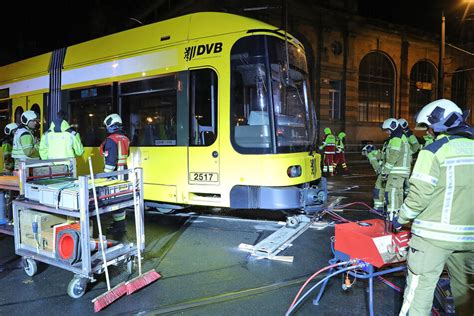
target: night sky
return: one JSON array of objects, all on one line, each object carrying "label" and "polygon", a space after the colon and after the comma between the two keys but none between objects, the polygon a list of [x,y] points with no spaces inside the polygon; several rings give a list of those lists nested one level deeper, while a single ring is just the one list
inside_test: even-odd
[{"label": "night sky", "polygon": [[[174,6],[173,1],[145,0],[90,0],[78,1],[64,0],[57,3],[49,1],[22,2],[17,0],[9,11],[15,17],[13,22],[9,19],[0,19],[0,25],[2,32],[2,43],[0,47],[0,65],[47,52],[57,48],[79,43],[94,38],[121,31],[133,27],[140,25],[133,21],[129,17],[137,17],[149,7],[159,2],[163,5],[159,8],[165,10]],[[463,13],[462,6],[467,6],[460,0],[410,0],[391,1],[359,0],[359,14],[370,18],[379,19],[399,24],[412,26],[436,34],[440,33],[441,12],[443,8],[447,17],[447,31],[448,39],[455,29],[455,24]],[[149,16],[145,23],[153,21],[153,16]],[[258,1],[258,5],[266,1]]]}]

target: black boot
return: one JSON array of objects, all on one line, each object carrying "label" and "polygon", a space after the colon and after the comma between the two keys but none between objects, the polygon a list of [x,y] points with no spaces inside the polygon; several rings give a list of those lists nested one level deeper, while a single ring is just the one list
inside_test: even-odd
[{"label": "black boot", "polygon": [[126,231],[126,220],[121,220],[119,221],[113,221],[113,223],[109,227],[107,231],[108,234],[112,236],[114,240],[121,240],[124,235],[125,235]]}]

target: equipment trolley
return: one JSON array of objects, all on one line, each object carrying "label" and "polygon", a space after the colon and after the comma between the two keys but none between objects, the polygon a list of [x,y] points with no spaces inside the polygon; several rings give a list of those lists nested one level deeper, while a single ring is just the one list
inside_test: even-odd
[{"label": "equipment trolley", "polygon": [[[67,290],[68,295],[73,298],[79,298],[85,293],[88,282],[96,282],[94,275],[103,273],[105,268],[100,249],[91,255],[93,245],[90,238],[90,217],[95,216],[96,212],[90,201],[93,201],[91,187],[89,183],[90,176],[78,176],[78,210],[72,210],[44,205],[37,201],[33,201],[21,196],[13,202],[15,252],[23,258],[24,269],[27,275],[34,276],[37,272],[37,261],[52,265],[73,272],[75,277],[69,282]],[[21,211],[38,212],[78,219],[80,227],[80,250],[77,262],[71,263],[58,258],[57,251],[50,251],[29,245],[22,241],[21,226]],[[117,193],[120,198],[115,199],[115,194],[109,194],[100,201],[108,200],[99,207],[99,215],[110,213],[130,207],[139,207],[139,211],[143,213],[143,180],[141,167],[108,173],[102,173],[95,175],[95,179],[117,177],[127,175],[132,179],[137,179],[135,185],[137,189],[138,199],[138,205],[134,205],[134,200],[132,195],[125,196]],[[68,172],[59,172],[60,176],[75,176],[75,159],[68,160],[48,160],[42,161],[36,160],[22,161],[20,165],[20,189],[24,195],[25,189],[25,184],[32,179],[45,178],[54,179],[55,175],[50,167],[66,162]],[[137,243],[142,252],[144,248],[144,233],[140,240],[135,243],[124,243],[116,242],[105,250],[107,266],[117,265],[121,262],[127,262],[127,270],[131,273],[133,261],[137,255]],[[39,176],[30,176],[32,168],[45,168],[49,168],[49,172]],[[135,172],[136,177],[130,177],[131,172]],[[139,224],[143,232],[143,220]],[[104,235],[101,242],[109,242],[110,240],[105,241]]]}]

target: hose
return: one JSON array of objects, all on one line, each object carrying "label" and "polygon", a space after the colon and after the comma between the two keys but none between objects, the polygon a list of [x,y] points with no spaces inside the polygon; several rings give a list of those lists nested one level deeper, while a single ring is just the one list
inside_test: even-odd
[{"label": "hose", "polygon": [[291,306],[285,314],[285,316],[289,316],[304,299],[315,289],[321,284],[328,279],[334,276],[347,271],[365,267],[366,265],[362,263],[357,265],[342,269],[331,274],[327,276],[321,280],[307,291],[293,306]]},{"label": "hose", "polygon": [[299,296],[308,283],[315,277],[322,272],[323,272],[334,267],[352,263],[350,262],[352,261],[347,261],[339,263],[329,265],[321,269],[309,277],[301,287],[298,292],[290,306],[288,310],[292,308],[297,300]]}]

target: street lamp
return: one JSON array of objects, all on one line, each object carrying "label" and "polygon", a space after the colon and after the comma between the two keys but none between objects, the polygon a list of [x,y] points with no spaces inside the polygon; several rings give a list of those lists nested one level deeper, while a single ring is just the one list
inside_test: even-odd
[{"label": "street lamp", "polygon": [[443,98],[444,86],[444,69],[445,47],[445,20],[444,11],[442,11],[441,29],[440,48],[439,57],[438,78],[438,99]]}]

